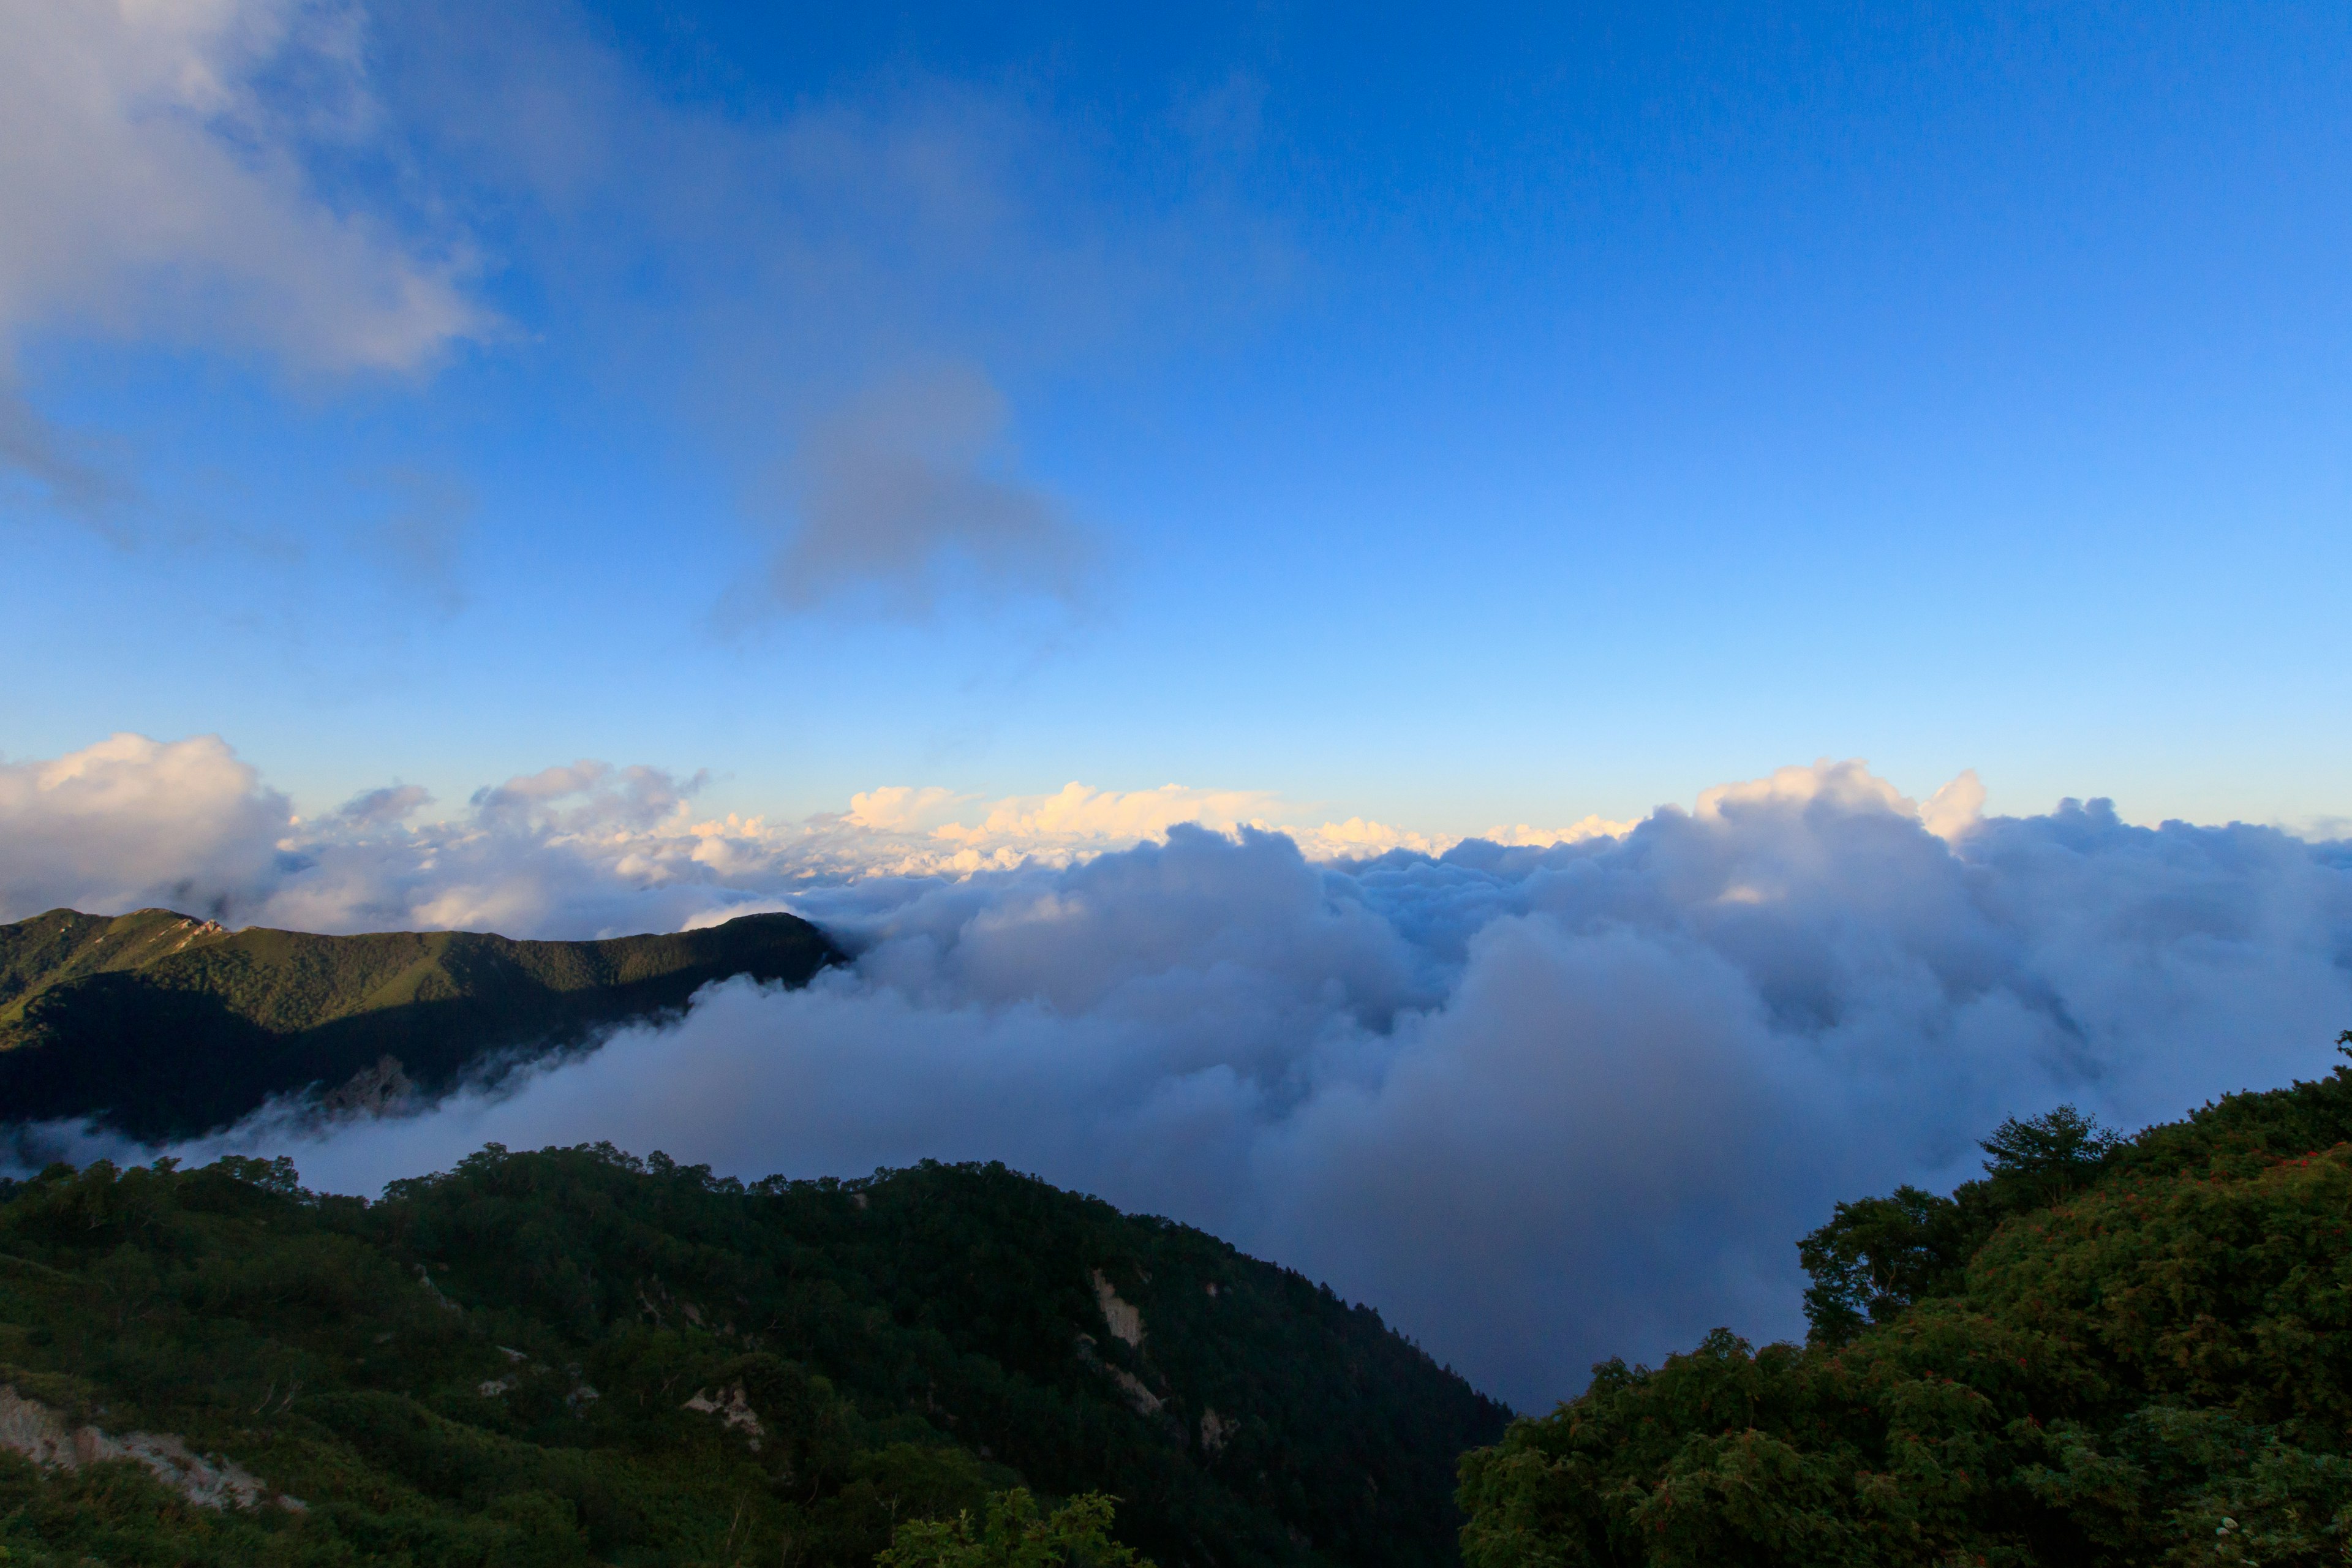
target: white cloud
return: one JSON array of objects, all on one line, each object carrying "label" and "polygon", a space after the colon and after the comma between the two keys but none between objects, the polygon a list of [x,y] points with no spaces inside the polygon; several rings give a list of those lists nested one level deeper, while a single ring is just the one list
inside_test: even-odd
[{"label": "white cloud", "polygon": [[[739,628],[774,614],[838,605],[921,618],[946,605],[1066,623],[1093,607],[1099,539],[1048,481],[1024,468],[1011,395],[1208,334],[1270,277],[1277,247],[1235,207],[1171,183],[1160,200],[1104,200],[1097,140],[1008,82],[978,89],[912,71],[772,109],[721,108],[650,75],[574,0],[509,8],[414,0],[0,0],[0,212],[39,220],[0,222],[0,502],[21,496],[126,543],[181,496],[146,491],[138,454],[96,432],[53,426],[24,350],[34,340],[112,339],[257,359],[306,378],[429,370],[460,342],[529,338],[540,369],[612,391],[732,484],[760,559],[730,559],[711,584],[716,620]],[[392,578],[448,616],[463,608],[473,492],[397,467],[358,508],[383,516],[352,540]],[[494,314],[480,278],[491,268],[520,286],[499,291],[535,319],[517,326]],[[156,450],[159,483],[184,485],[187,468]]]},{"label": "white cloud", "polygon": [[0,914],[12,920],[59,905],[113,910],[163,904],[202,914],[222,913],[264,898],[279,873],[276,846],[293,826],[289,801],[260,785],[257,773],[216,736],[201,736],[166,744],[125,732],[55,761],[0,763]]},{"label": "white cloud", "polygon": [[852,826],[883,831],[921,830],[938,825],[938,820],[964,798],[942,788],[898,785],[855,794],[843,821]]},{"label": "white cloud", "polygon": [[[0,0],[0,209],[20,216],[0,227],[0,334],[13,342],[44,326],[260,348],[299,368],[409,370],[486,323],[459,286],[461,268],[365,214],[331,205],[305,174],[303,148],[323,133],[333,138],[369,116],[358,7],[320,0]],[[275,105],[257,85],[268,71],[300,66],[306,100],[295,108]]]},{"label": "white cloud", "polygon": [[[464,288],[468,267],[461,236],[428,242],[366,204],[331,201],[310,172],[315,151],[345,152],[377,131],[364,66],[365,14],[350,0],[0,0],[0,478],[52,510],[121,543],[132,539],[142,490],[109,437],[53,426],[17,384],[20,350],[41,334],[106,337],[260,355],[298,374],[414,371],[435,361],[454,341],[484,336],[495,323]],[[445,517],[411,507],[393,520],[384,542],[399,567],[454,604]]]},{"label": "white cloud", "polygon": [[363,826],[381,826],[400,823],[431,802],[432,796],[423,786],[395,784],[363,792],[347,803],[336,814],[347,821]]},{"label": "white cloud", "polygon": [[1974,769],[1966,770],[1937,791],[1918,812],[1927,831],[1948,841],[1956,841],[1974,828],[1982,818],[1982,808],[1988,794]]},{"label": "white cloud", "polygon": [[1171,784],[1154,789],[1122,792],[1097,790],[1074,780],[1051,795],[1007,798],[992,805],[970,827],[958,821],[933,829],[936,837],[972,847],[1014,845],[1056,846],[1085,849],[1127,844],[1160,835],[1178,823],[1195,823],[1223,831],[1263,823],[1280,810],[1277,798],[1262,792],[1203,790]]}]

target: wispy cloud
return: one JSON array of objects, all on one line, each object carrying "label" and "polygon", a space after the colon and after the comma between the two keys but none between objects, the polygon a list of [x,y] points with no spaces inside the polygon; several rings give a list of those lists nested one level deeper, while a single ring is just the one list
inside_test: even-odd
[{"label": "wispy cloud", "polygon": [[[306,370],[412,370],[486,325],[487,316],[464,292],[460,262],[378,217],[339,208],[321,197],[306,170],[307,149],[329,124],[366,118],[368,91],[356,6],[301,0],[233,0],[196,6],[23,4],[1,11],[8,44],[0,56],[0,207],[44,217],[0,229],[0,331],[13,342],[31,329],[57,326],[260,348]],[[299,72],[300,101],[282,102],[261,88],[269,72]]]},{"label": "wispy cloud", "polygon": [[[270,368],[312,393],[355,377],[424,376],[471,342],[627,401],[636,420],[741,500],[737,550],[711,552],[710,602],[723,626],[821,609],[923,619],[951,603],[995,615],[1017,600],[1057,626],[1093,604],[1103,525],[1030,468],[1015,438],[1030,392],[1129,361],[1181,321],[1196,339],[1255,290],[1271,248],[1223,198],[1108,196],[1097,141],[1012,84],[892,74],[771,106],[723,106],[667,89],[567,0],[488,11],[432,1],[378,8],[346,0],[226,0],[196,7],[16,3],[0,8],[0,209],[44,216],[0,229],[0,459],[15,496],[124,542],[178,499],[102,437],[44,420],[39,387],[17,383],[26,343],[98,339],[190,350]],[[479,518],[463,483],[399,469],[308,514],[358,522],[359,557],[446,616],[464,605],[460,544]]]},{"label": "wispy cloud", "polygon": [[375,205],[332,199],[314,174],[319,156],[372,134],[377,114],[366,72],[363,12],[345,0],[227,0],[199,5],[10,3],[0,5],[0,211],[40,217],[0,225],[0,458],[38,507],[123,543],[132,537],[144,488],[105,437],[61,429],[40,416],[16,383],[20,350],[37,336],[90,336],[263,357],[296,377],[415,371],[437,362],[453,343],[488,333],[494,319],[468,289],[468,243],[457,230],[427,233]]},{"label": "wispy cloud", "polygon": [[344,821],[366,828],[379,828],[400,823],[431,802],[432,796],[423,786],[394,784],[362,792],[345,804],[336,814]]},{"label": "wispy cloud", "polygon": [[478,505],[471,488],[450,477],[402,468],[379,476],[375,483],[386,500],[382,514],[361,526],[358,542],[362,553],[381,565],[388,580],[446,617],[456,615],[467,603],[462,561],[463,546]]},{"label": "wispy cloud", "polygon": [[1055,497],[1021,478],[1008,436],[1009,408],[1002,394],[974,366],[950,365],[887,380],[814,421],[800,441],[777,496],[786,536],[770,571],[769,586],[776,605],[805,610],[830,599],[865,597],[895,613],[925,616],[959,589],[985,596],[1029,593],[1076,605],[1094,553],[1093,543]]},{"label": "wispy cloud", "polygon": [[100,439],[60,430],[28,402],[17,389],[12,368],[0,363],[0,484],[24,493],[37,504],[86,527],[115,545],[130,544],[134,535],[130,522],[142,497],[118,454]]},{"label": "wispy cloud", "polygon": [[924,618],[952,599],[1073,606],[1085,598],[1101,543],[1091,520],[1030,467],[1015,440],[1026,396],[1172,345],[1178,328],[1197,343],[1265,287],[1276,248],[1227,199],[1199,201],[1179,179],[1163,198],[1108,197],[1099,138],[1007,83],[963,83],[918,72],[885,75],[785,102],[720,107],[664,94],[573,8],[553,4],[485,17],[477,7],[424,6],[392,38],[397,102],[445,176],[461,180],[498,212],[509,262],[546,290],[579,338],[563,345],[652,408],[682,416],[682,432],[726,468],[763,561],[719,591],[723,625],[825,607]]}]

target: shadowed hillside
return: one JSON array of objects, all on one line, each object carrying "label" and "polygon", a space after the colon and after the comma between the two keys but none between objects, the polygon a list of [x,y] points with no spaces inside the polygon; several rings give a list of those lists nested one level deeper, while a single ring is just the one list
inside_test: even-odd
[{"label": "shadowed hillside", "polygon": [[923,1166],[863,1180],[741,1184],[600,1147],[512,1155],[493,1146],[446,1175],[395,1184],[378,1204],[300,1193],[287,1164],[230,1159],[201,1171],[54,1167],[35,1182],[0,1184],[0,1542],[16,1562],[749,1564],[864,1568],[908,1521],[951,1518],[1010,1487],[1117,1498],[1116,1534],[1167,1568],[1198,1564],[1420,1568],[1455,1561],[1453,1464],[1462,1447],[1496,1438],[1508,1414],[1382,1326],[1377,1314],[1192,1229],[1118,1211],[996,1166]]},{"label": "shadowed hillside", "polygon": [[573,1045],[601,1026],[681,1007],[698,986],[740,973],[798,985],[841,955],[819,929],[788,913],[751,914],[707,930],[587,942],[531,942],[464,931],[325,936],[258,928],[236,931],[158,909],[109,919],[61,909],[0,929],[0,1122],[89,1117],[144,1141],[192,1135],[236,1120],[273,1095],[315,1087],[368,1107],[414,1089],[437,1089],[484,1058],[509,1049]]}]

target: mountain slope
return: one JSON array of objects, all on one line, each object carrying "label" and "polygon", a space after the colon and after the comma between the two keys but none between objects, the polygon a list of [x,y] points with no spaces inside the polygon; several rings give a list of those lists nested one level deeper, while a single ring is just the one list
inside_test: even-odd
[{"label": "mountain slope", "polygon": [[801,984],[840,953],[816,927],[788,914],[752,914],[702,931],[585,942],[526,942],[477,932],[398,932],[336,937],[257,928],[236,931],[158,909],[110,919],[60,910],[0,928],[0,1122],[89,1116],[147,1142],[206,1131],[257,1108],[267,1097],[317,1085],[379,1097],[406,1082],[438,1089],[486,1057],[511,1048],[573,1044],[599,1026],[680,1007],[699,985],[737,974]]},{"label": "mountain slope", "polygon": [[2273,1092],[2237,1095],[2122,1142],[2067,1110],[2002,1128],[1986,1142],[1988,1175],[1948,1198],[1912,1190],[1847,1205],[1805,1244],[1811,1342],[1753,1350],[1726,1331],[1654,1370],[1604,1363],[1586,1394],[1464,1460],[1465,1557],[1476,1568],[1546,1565],[1988,1564],[2339,1563],[2352,1557],[2352,1068]]},{"label": "mountain slope", "polygon": [[[1454,1561],[1454,1457],[1499,1434],[1507,1413],[1331,1292],[1181,1226],[1133,1216],[994,1166],[926,1166],[856,1181],[735,1183],[598,1148],[511,1155],[493,1147],[442,1177],[398,1184],[377,1205],[300,1194],[288,1167],[230,1160],[197,1172],[53,1168],[0,1203],[0,1447],[39,1449],[38,1433],[86,1428],[85,1449],[129,1454],[113,1465],[42,1472],[0,1450],[0,1542],[22,1558],[39,1542],[113,1561],[866,1564],[907,1519],[951,1516],[1016,1483],[1058,1497],[1096,1490],[1118,1498],[1117,1534],[1168,1568],[1185,1565],[1444,1564]],[[176,1499],[134,1455],[141,1446],[200,1460],[213,1479],[167,1469],[182,1494],[242,1489],[259,1506],[225,1513]]]}]

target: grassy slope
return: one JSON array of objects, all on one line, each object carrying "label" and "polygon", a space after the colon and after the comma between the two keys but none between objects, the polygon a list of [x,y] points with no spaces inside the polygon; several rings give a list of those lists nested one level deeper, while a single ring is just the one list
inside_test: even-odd
[{"label": "grassy slope", "polygon": [[515,1047],[569,1044],[600,1025],[681,1006],[698,986],[740,973],[798,984],[839,955],[817,928],[784,913],[747,916],[705,931],[587,942],[522,942],[472,932],[382,933],[337,937],[255,928],[236,931],[161,910],[107,919],[62,910],[0,928],[0,1121],[93,1116],[144,1140],[189,1135],[236,1119],[271,1094],[340,1083],[389,1054],[421,1085],[440,1086],[487,1055]]},{"label": "grassy slope", "polygon": [[[1587,1394],[1465,1459],[1465,1556],[1476,1568],[1545,1565],[2339,1563],[2352,1559],[2352,1068],[2275,1092],[2237,1095],[2104,1153],[2071,1189],[2010,1205],[1952,1270],[1923,1270],[1934,1288],[1849,1331],[1755,1352],[1726,1331],[1654,1370],[1605,1363]],[[1998,1178],[1929,1205],[1914,1239],[1928,1251],[1937,1227],[2003,1201]]]},{"label": "grassy slope", "polygon": [[[374,1205],[302,1194],[255,1161],[190,1173],[58,1169],[0,1202],[0,1381],[110,1431],[178,1432],[309,1504],[306,1513],[213,1514],[173,1502],[127,1465],[50,1478],[0,1454],[0,1539],[19,1561],[50,1549],[124,1563],[774,1563],[864,1565],[901,1519],[950,1514],[1016,1479],[1056,1496],[1099,1489],[1120,1498],[1118,1534],[1164,1564],[1441,1564],[1454,1560],[1453,1457],[1499,1434],[1507,1414],[1381,1326],[1376,1315],[1192,1230],[1118,1212],[995,1167],[922,1167],[857,1182],[731,1184],[656,1159],[650,1171],[604,1149],[510,1155],[494,1150]],[[740,1385],[763,1426],[760,1444],[685,1402]],[[1094,1294],[1097,1269],[1143,1314],[1140,1349],[1115,1341]],[[1163,1403],[1140,1412],[1114,1367]],[[1213,1407],[1231,1436],[1206,1442],[1202,1419]]]}]

